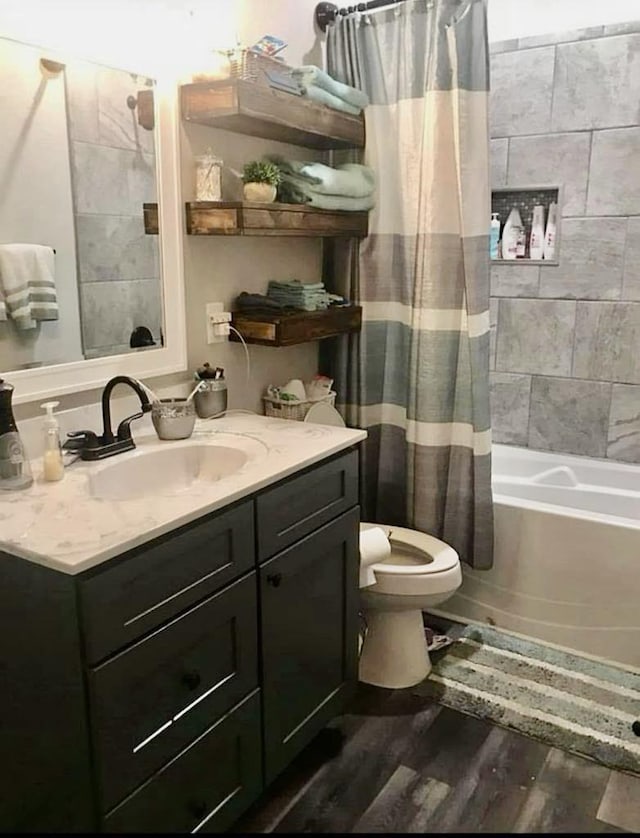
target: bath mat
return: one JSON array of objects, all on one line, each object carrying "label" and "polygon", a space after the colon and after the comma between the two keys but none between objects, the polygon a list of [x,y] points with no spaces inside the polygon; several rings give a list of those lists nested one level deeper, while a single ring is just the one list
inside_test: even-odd
[{"label": "bath mat", "polygon": [[417,694],[430,697],[444,705],[518,731],[555,747],[587,757],[614,769],[640,774],[640,736],[634,733],[640,716],[640,675],[626,669],[603,663],[535,641],[528,640],[491,627],[468,625],[454,644],[433,655],[433,669],[427,679],[413,689]]}]

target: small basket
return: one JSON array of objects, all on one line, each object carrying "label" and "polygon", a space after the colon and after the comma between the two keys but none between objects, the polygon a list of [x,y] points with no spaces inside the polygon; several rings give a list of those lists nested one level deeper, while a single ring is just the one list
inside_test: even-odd
[{"label": "small basket", "polygon": [[336,391],[330,391],[325,397],[311,401],[306,401],[294,402],[276,399],[269,396],[263,396],[265,416],[298,421],[303,421],[311,408],[315,405],[321,403],[325,403],[334,406],[336,397]]},{"label": "small basket", "polygon": [[268,85],[269,81],[266,75],[266,71],[276,71],[282,74],[289,75],[291,68],[283,61],[273,57],[260,54],[246,48],[225,51],[224,53],[229,62],[230,78],[245,81],[249,81]]}]

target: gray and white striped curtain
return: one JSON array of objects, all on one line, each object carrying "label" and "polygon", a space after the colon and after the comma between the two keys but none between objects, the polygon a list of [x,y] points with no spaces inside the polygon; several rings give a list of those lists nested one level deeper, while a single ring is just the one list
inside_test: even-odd
[{"label": "gray and white striped curtain", "polygon": [[369,430],[363,461],[363,518],[382,523],[403,525],[436,535],[454,547],[465,562],[479,569],[492,565],[493,531],[489,397],[489,289],[488,232],[490,213],[488,134],[488,100],[489,78],[486,9],[483,0],[409,0],[389,9],[339,18],[328,34],[328,70],[331,75],[367,92],[372,104],[367,108],[365,161],[375,169],[378,180],[377,205],[370,218],[370,235],[353,255],[348,293],[363,306],[363,332],[337,344],[332,364],[341,406],[348,424]]}]

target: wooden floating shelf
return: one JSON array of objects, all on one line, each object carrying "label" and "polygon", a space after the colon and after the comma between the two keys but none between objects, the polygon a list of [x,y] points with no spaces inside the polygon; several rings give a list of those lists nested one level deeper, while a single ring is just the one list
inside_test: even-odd
[{"label": "wooden floating shelf", "polygon": [[[288,313],[252,313],[236,311],[232,313],[232,325],[240,332],[247,343],[278,347],[289,346],[336,336],[342,334],[361,331],[362,308],[358,306],[340,306],[313,312],[295,311]],[[240,338],[231,331],[230,339],[240,343]]]},{"label": "wooden floating shelf", "polygon": [[[187,202],[185,206],[187,234],[201,236],[286,236],[309,237],[353,237],[362,238],[368,236],[368,212],[341,212],[315,209],[307,205],[295,204],[235,202]],[[159,234],[158,207],[157,203],[144,203],[143,208],[145,234],[155,235]]]},{"label": "wooden floating shelf", "polygon": [[306,205],[296,204],[233,202],[188,202],[186,206],[187,232],[191,235],[296,236],[319,237],[366,237],[368,233],[368,212],[337,212],[315,209]]},{"label": "wooden floating shelf", "polygon": [[365,147],[365,117],[346,114],[299,96],[248,81],[227,79],[222,81],[193,83],[181,86],[181,102],[182,116],[185,121],[228,130],[243,134],[319,149]]}]

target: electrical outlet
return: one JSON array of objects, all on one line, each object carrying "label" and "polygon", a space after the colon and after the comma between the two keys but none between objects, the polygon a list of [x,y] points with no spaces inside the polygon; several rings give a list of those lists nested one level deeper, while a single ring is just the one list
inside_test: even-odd
[{"label": "electrical outlet", "polygon": [[207,343],[209,344],[226,341],[229,332],[228,324],[231,319],[231,313],[223,311],[223,305],[220,301],[206,304],[206,319]]}]

